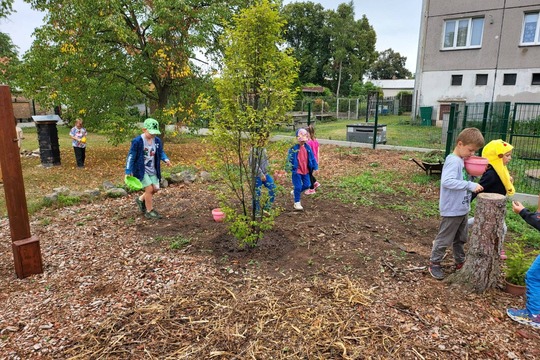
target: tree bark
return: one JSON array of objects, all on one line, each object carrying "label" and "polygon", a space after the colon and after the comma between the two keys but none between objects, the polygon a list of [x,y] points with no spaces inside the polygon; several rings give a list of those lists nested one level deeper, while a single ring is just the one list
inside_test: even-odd
[{"label": "tree bark", "polygon": [[496,287],[500,271],[500,258],[499,254],[500,244],[504,238],[503,225],[506,212],[506,197],[502,195],[493,193],[480,193],[477,198],[477,205],[475,215],[475,219],[469,239],[470,244],[466,260],[462,269],[449,276],[446,282],[461,284],[470,290],[477,293],[482,293],[487,289]]}]

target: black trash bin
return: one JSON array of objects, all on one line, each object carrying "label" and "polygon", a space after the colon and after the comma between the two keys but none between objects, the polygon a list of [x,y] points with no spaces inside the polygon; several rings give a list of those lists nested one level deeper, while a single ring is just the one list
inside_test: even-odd
[{"label": "black trash bin", "polygon": [[[361,123],[357,124],[351,124],[347,125],[347,141],[355,142],[368,143],[373,143],[373,136],[375,124],[371,123]],[[387,130],[386,124],[378,124],[376,134],[376,143],[381,144],[386,144],[387,140],[386,134]]]},{"label": "black trash bin", "polygon": [[41,164],[45,167],[57,166],[61,165],[59,143],[57,126],[57,122],[62,120],[58,115],[37,115],[32,117],[35,123],[37,130],[40,153]]}]

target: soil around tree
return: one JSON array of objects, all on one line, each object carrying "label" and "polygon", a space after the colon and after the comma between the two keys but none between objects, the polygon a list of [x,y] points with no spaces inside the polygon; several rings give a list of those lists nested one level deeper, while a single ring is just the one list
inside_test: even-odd
[{"label": "soil around tree", "polygon": [[[523,298],[511,296],[496,288],[479,295],[431,278],[426,267],[439,223],[437,216],[419,217],[396,208],[409,200],[404,195],[372,194],[380,204],[397,205],[384,207],[341,202],[328,194],[339,192],[337,177],[376,168],[401,172],[406,180],[413,173],[424,173],[403,152],[364,150],[358,155],[324,145],[320,181],[322,185],[314,196],[302,196],[303,212],[293,211],[289,184],[285,183],[275,203],[282,209],[273,229],[267,232],[256,248],[240,250],[224,224],[213,221],[211,211],[218,202],[208,183],[172,185],[155,196],[155,206],[165,218],[158,220],[147,220],[138,211],[134,194],[127,198],[113,199],[54,210],[45,210],[31,218],[32,233],[39,238],[45,267],[43,274],[20,280],[15,279],[7,219],[3,219],[0,230],[4,240],[0,248],[0,308],[0,357],[10,359],[102,358],[107,359],[178,358],[195,359],[435,359],[534,359],[540,356],[538,331],[511,321],[504,312],[509,307],[524,307]],[[420,198],[438,199],[437,182],[422,185],[410,184]],[[450,253],[442,264],[446,273],[454,271]]]}]

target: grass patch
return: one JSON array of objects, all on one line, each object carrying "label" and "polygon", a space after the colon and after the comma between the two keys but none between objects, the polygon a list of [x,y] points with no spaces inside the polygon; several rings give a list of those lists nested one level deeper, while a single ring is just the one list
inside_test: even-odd
[{"label": "grass patch", "polygon": [[[377,123],[387,125],[387,145],[394,145],[435,149],[444,150],[441,139],[443,135],[441,128],[433,126],[419,126],[410,124],[410,118],[406,116],[389,115],[387,116],[380,116]],[[346,141],[347,129],[346,125],[362,123],[365,123],[365,119],[351,119],[349,120],[340,120],[329,122],[317,122],[315,126],[317,137],[323,139],[339,140]],[[277,130],[272,134],[277,134],[294,136],[294,131],[290,130]]]},{"label": "grass patch", "polygon": [[191,240],[190,238],[186,238],[181,235],[177,235],[173,236],[156,236],[154,239],[156,243],[165,243],[167,244],[169,249],[172,250],[179,250],[191,244]]}]

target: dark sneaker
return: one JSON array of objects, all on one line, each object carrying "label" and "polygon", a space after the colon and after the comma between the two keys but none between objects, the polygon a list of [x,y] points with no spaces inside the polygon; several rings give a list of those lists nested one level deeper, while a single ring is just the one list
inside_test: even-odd
[{"label": "dark sneaker", "polygon": [[162,217],[161,215],[154,210],[152,210],[150,211],[145,213],[145,217],[149,219],[161,219]]},{"label": "dark sneaker", "polygon": [[438,280],[443,280],[444,278],[444,273],[441,266],[436,264],[430,264],[429,268],[429,272],[433,278],[434,278]]},{"label": "dark sneaker", "polygon": [[533,315],[526,309],[520,309],[509,308],[507,311],[507,315],[513,320],[517,322],[522,324],[531,326],[535,328],[540,328],[540,315]]},{"label": "dark sneaker", "polygon": [[138,197],[137,197],[135,201],[141,213],[146,213],[145,202],[140,200]]}]

